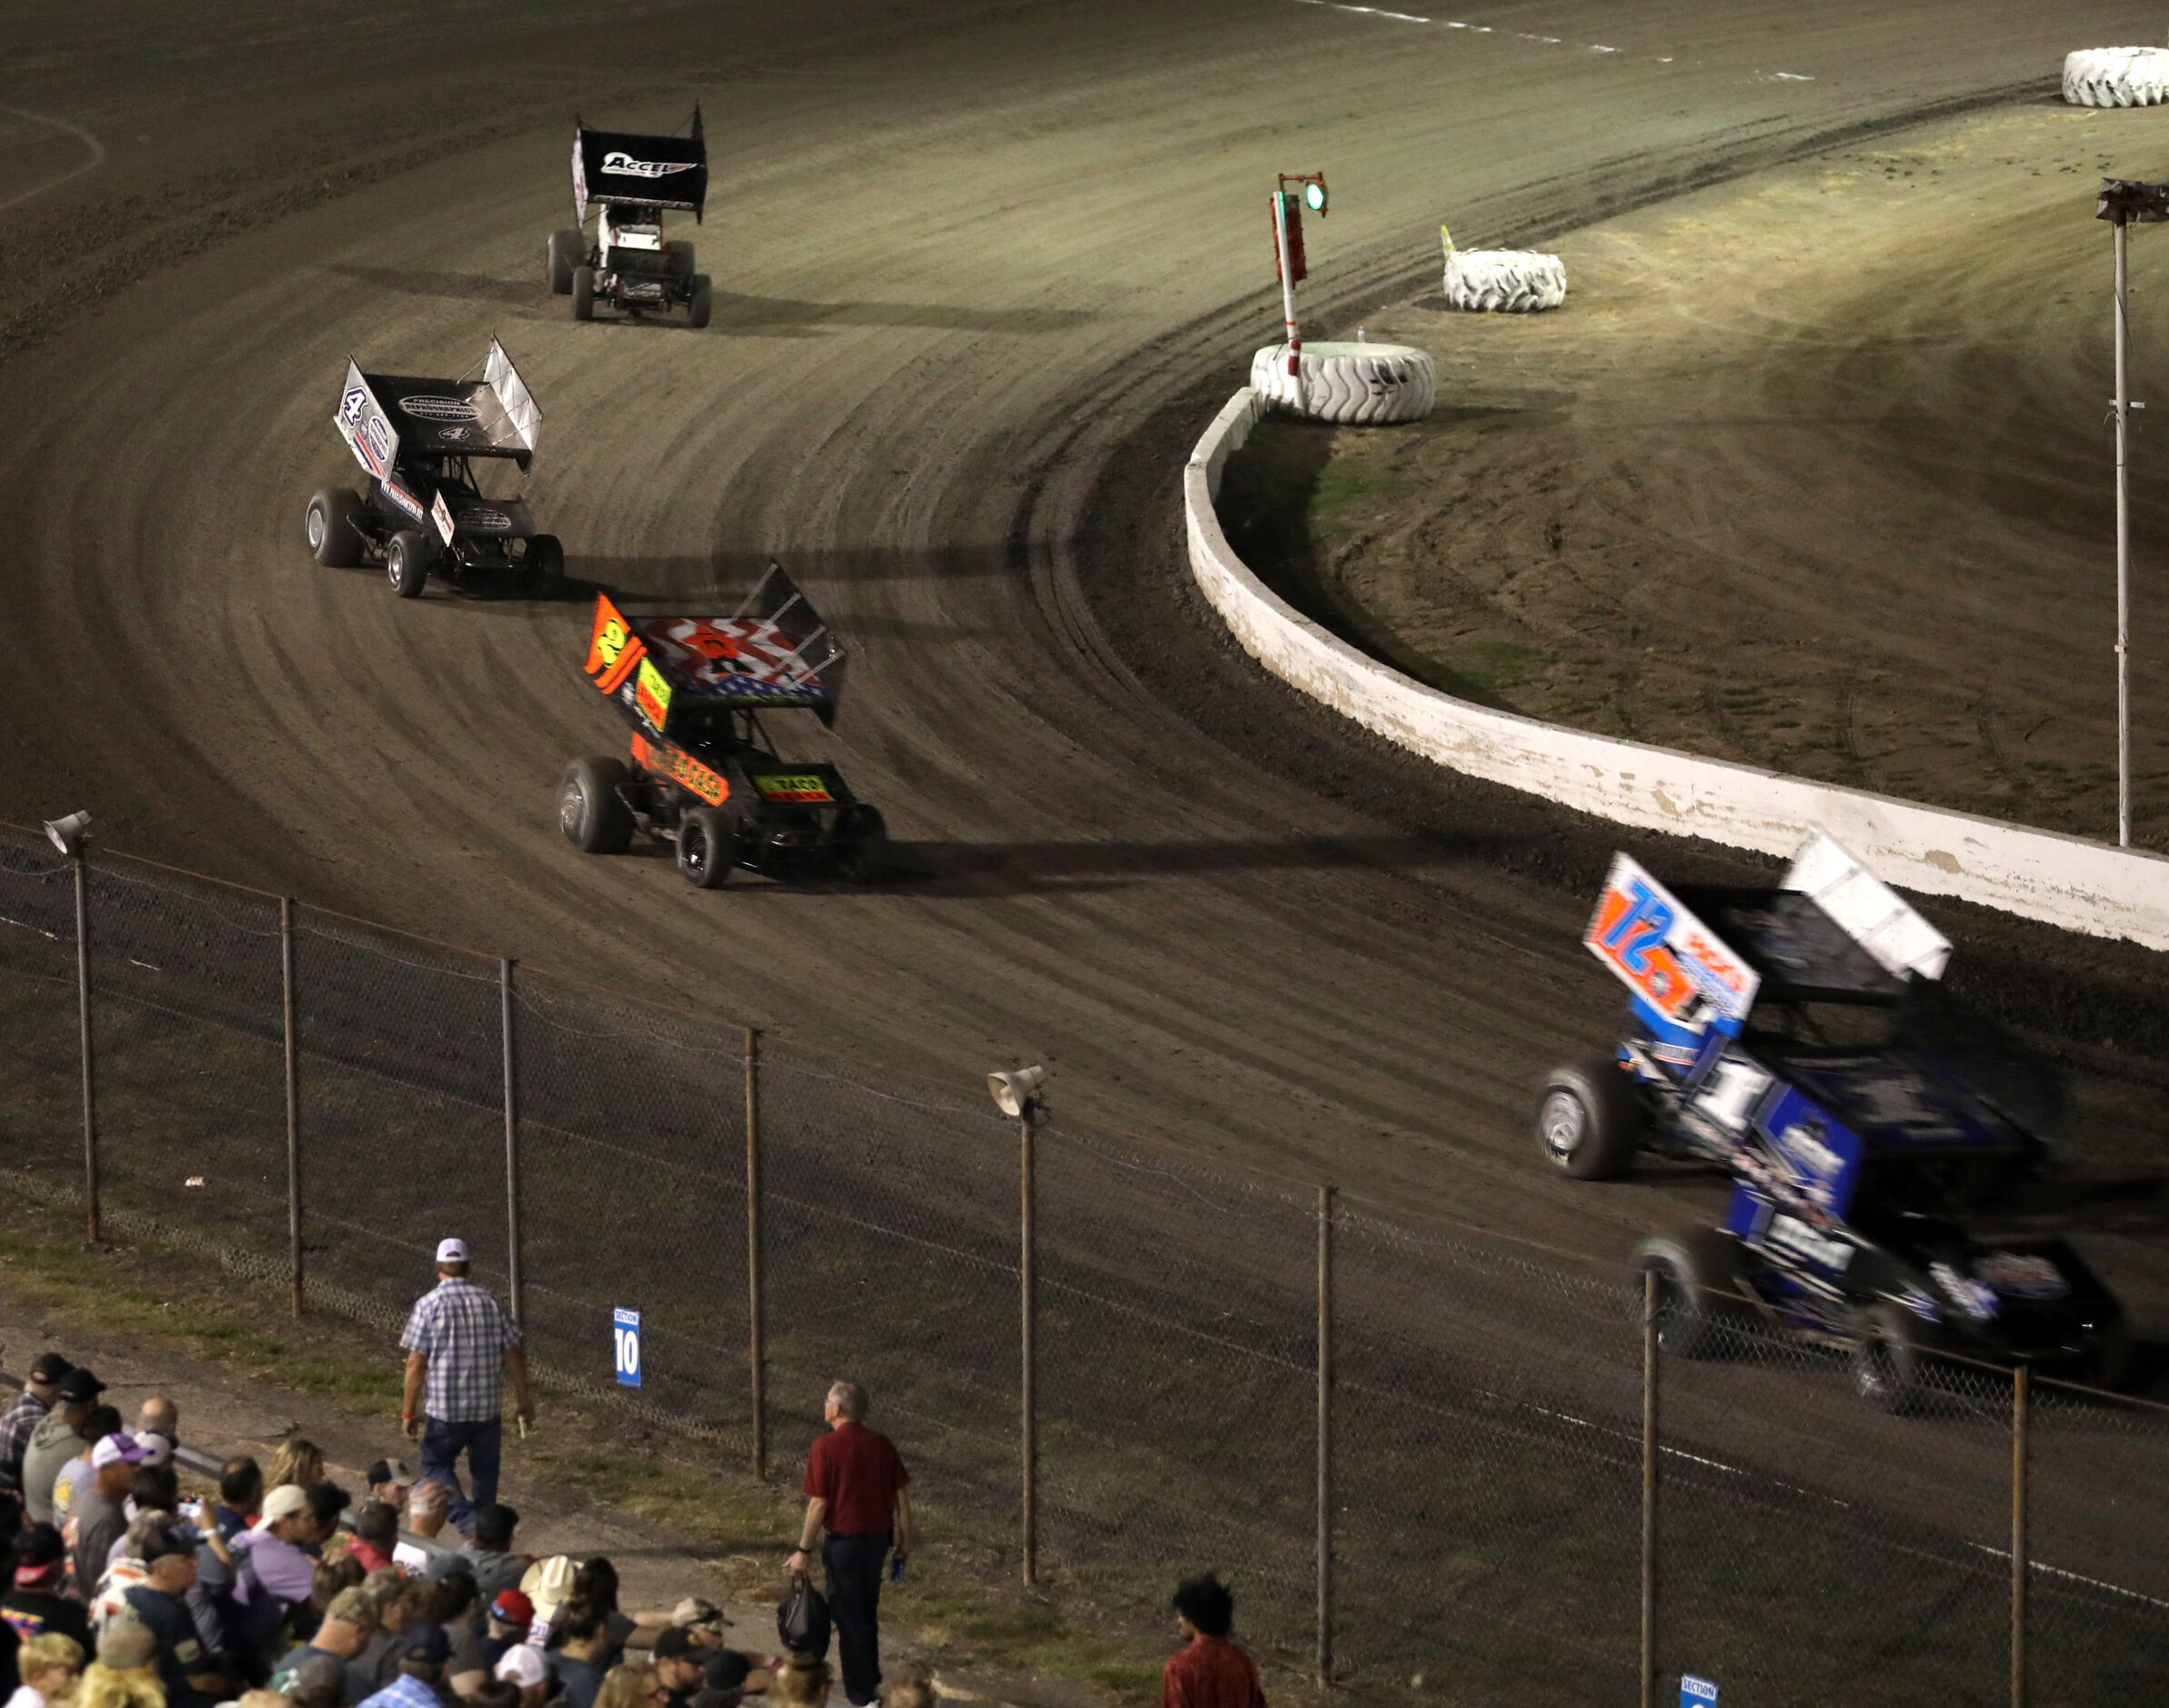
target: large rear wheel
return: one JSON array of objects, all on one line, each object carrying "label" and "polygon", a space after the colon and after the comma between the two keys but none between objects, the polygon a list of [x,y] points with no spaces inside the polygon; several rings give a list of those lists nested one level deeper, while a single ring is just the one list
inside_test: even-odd
[{"label": "large rear wheel", "polygon": [[311,497],[305,519],[305,537],[314,559],[319,566],[346,568],[359,564],[362,548],[361,536],[356,526],[361,513],[361,502],[353,491],[346,488],[321,489]]},{"label": "large rear wheel", "polygon": [[596,279],[595,269],[583,265],[573,271],[570,286],[573,316],[577,321],[592,320]]},{"label": "large rear wheel", "polygon": [[1893,1414],[1913,1411],[1923,1398],[1926,1363],[1912,1311],[1885,1301],[1870,1308],[1862,1320],[1862,1332],[1852,1351],[1852,1371],[1855,1392],[1874,1408]]},{"label": "large rear wheel", "polygon": [[863,884],[878,879],[887,869],[889,843],[882,814],[871,805],[855,804],[844,809],[838,827],[835,849],[835,862],[838,875],[849,883]]},{"label": "large rear wheel", "polygon": [[584,245],[581,231],[577,228],[567,228],[553,233],[547,241],[547,266],[548,283],[554,295],[567,295],[572,291],[575,270],[580,266],[584,256]]},{"label": "large rear wheel", "polygon": [[420,598],[429,578],[428,550],[424,538],[417,530],[403,529],[393,534],[387,546],[386,568],[387,581],[394,594],[402,598]]},{"label": "large rear wheel", "polygon": [[687,810],[681,817],[678,831],[677,855],[679,872],[694,888],[711,889],[725,885],[738,861],[738,829],[737,816],[725,809],[706,807]]},{"label": "large rear wheel", "polygon": [[1599,1057],[1551,1071],[1538,1100],[1536,1135],[1540,1155],[1572,1178],[1591,1180],[1612,1179],[1626,1172],[1640,1148],[1647,1119],[1632,1081],[1614,1059]]},{"label": "large rear wheel", "polygon": [[706,328],[709,325],[712,312],[712,285],[706,275],[695,275],[688,306],[688,323],[695,329]]},{"label": "large rear wheel", "polygon": [[620,791],[630,777],[628,766],[612,757],[577,759],[567,765],[562,775],[557,794],[558,822],[565,838],[585,854],[619,854],[628,847],[635,829],[634,818]]},{"label": "large rear wheel", "polygon": [[1738,1244],[1729,1236],[1712,1229],[1697,1229],[1675,1235],[1654,1236],[1642,1241],[1634,1254],[1637,1275],[1654,1274],[1658,1344],[1663,1351],[1685,1358],[1707,1358],[1725,1351],[1725,1330],[1744,1321],[1748,1309],[1742,1295]]}]

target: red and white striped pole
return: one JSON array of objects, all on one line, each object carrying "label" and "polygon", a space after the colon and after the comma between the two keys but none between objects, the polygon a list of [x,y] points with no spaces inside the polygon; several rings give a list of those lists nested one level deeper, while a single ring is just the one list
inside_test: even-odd
[{"label": "red and white striped pole", "polygon": [[1285,191],[1273,193],[1272,201],[1277,248],[1277,263],[1283,293],[1284,318],[1289,353],[1289,374],[1300,381],[1300,337],[1296,315],[1295,296],[1297,271],[1289,229],[1290,196]]}]

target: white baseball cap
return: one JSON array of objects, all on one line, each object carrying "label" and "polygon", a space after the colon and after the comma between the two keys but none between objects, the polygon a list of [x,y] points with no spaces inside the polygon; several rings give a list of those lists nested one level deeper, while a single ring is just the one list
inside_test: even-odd
[{"label": "white baseball cap", "polygon": [[450,1262],[464,1262],[468,1261],[467,1250],[463,1241],[457,1238],[447,1238],[440,1241],[437,1249],[436,1261],[440,1263]]},{"label": "white baseball cap", "polygon": [[499,1680],[510,1683],[522,1689],[532,1688],[546,1683],[549,1675],[547,1666],[540,1652],[530,1645],[523,1643],[507,1648],[495,1668],[495,1676]]}]

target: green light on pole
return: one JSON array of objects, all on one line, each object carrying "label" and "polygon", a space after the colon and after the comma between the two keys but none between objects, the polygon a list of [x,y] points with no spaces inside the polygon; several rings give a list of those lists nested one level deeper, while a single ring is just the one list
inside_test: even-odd
[{"label": "green light on pole", "polygon": [[1311,211],[1322,215],[1326,212],[1327,203],[1326,186],[1320,182],[1313,181],[1306,185],[1303,193],[1304,205]]}]

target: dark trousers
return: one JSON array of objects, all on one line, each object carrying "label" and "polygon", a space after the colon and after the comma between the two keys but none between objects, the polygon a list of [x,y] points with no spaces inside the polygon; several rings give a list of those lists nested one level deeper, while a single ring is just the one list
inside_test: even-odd
[{"label": "dark trousers", "polygon": [[[501,1417],[479,1422],[450,1422],[426,1417],[419,1442],[422,1479],[447,1484],[451,1492],[447,1501],[447,1522],[464,1533],[472,1532],[474,1509],[496,1502],[501,1455],[502,1427]],[[466,1452],[474,1489],[471,1504],[463,1492],[456,1464],[460,1452]]]},{"label": "dark trousers", "polygon": [[891,1542],[889,1533],[846,1535],[830,1533],[824,1542],[823,1555],[831,1614],[837,1633],[846,1697],[854,1704],[874,1703],[880,1681],[878,1648],[878,1604],[883,1569]]}]

